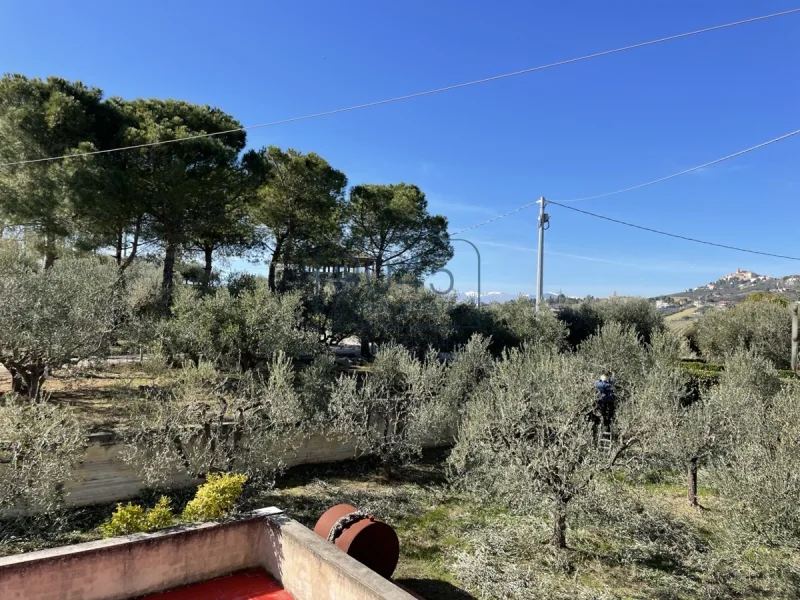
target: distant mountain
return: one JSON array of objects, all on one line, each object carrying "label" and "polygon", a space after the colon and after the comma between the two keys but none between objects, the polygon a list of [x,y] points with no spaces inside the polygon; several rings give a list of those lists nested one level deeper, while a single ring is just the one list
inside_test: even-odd
[{"label": "distant mountain", "polygon": [[[535,295],[531,294],[513,294],[504,292],[494,291],[485,292],[481,291],[481,304],[497,303],[501,303],[520,298],[535,300]],[[476,299],[479,294],[475,291],[470,291],[457,294],[458,300]],[[556,298],[557,294],[545,293],[543,295],[545,299],[552,298]]]},{"label": "distant mountain", "polygon": [[722,301],[737,302],[742,300],[752,293],[762,291],[784,296],[792,300],[800,300],[800,275],[790,275],[778,278],[767,275],[760,275],[751,271],[737,269],[736,272],[726,275],[715,281],[678,293],[664,295],[668,298],[684,298],[709,303]]}]

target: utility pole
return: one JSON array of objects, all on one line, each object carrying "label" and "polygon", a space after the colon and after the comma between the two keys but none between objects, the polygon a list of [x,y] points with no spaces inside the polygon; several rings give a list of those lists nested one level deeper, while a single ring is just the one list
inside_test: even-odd
[{"label": "utility pole", "polygon": [[549,220],[549,216],[545,212],[546,199],[542,196],[539,201],[540,205],[540,209],[538,221],[538,251],[537,282],[536,311],[539,312],[543,297],[543,264],[544,242],[544,231],[548,228]]},{"label": "utility pole", "polygon": [[795,303],[792,312],[792,335],[791,358],[791,368],[794,372],[798,370],[798,346],[800,341],[798,327],[798,314],[800,303]]}]

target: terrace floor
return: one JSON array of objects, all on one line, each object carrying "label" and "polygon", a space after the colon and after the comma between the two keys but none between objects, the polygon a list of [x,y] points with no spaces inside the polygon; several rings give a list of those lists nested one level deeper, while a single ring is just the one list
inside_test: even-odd
[{"label": "terrace floor", "polygon": [[199,584],[191,585],[155,595],[148,596],[143,600],[293,600],[291,596],[283,590],[282,586],[262,569],[254,569],[223,577]]}]

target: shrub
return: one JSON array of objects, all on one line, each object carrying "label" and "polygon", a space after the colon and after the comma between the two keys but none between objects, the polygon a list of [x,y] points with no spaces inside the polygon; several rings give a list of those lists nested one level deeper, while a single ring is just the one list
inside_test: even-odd
[{"label": "shrub", "polygon": [[43,399],[34,401],[7,393],[0,404],[0,512],[7,508],[31,509],[42,512],[52,511],[63,503],[61,484],[70,480],[74,469],[83,456],[86,438],[86,432],[70,409],[47,402]]},{"label": "shrub", "polygon": [[172,309],[173,317],[161,325],[163,350],[167,355],[184,354],[196,362],[202,359],[213,361],[220,367],[237,367],[243,370],[254,369],[267,363],[281,350],[291,358],[318,352],[319,348],[314,336],[300,329],[302,317],[302,303],[299,294],[279,295],[270,291],[265,281],[258,280],[253,290],[243,289],[235,297],[226,289],[217,289],[215,293],[203,296],[188,288],[179,288]]},{"label": "shrub", "polygon": [[615,322],[625,326],[629,326],[633,328],[637,335],[645,344],[649,344],[653,335],[664,329],[663,315],[657,310],[654,303],[644,298],[635,298],[613,298],[607,301],[599,303],[598,307],[604,322]]},{"label": "shrub", "polygon": [[566,325],[568,332],[567,339],[572,347],[576,347],[592,335],[605,324],[612,322],[632,328],[643,343],[647,344],[654,334],[664,329],[663,317],[649,300],[642,298],[614,298],[609,300],[599,301],[585,301],[575,307],[568,306],[560,310],[559,317]]},{"label": "shrub", "polygon": [[585,301],[576,306],[567,306],[561,309],[558,316],[561,321],[565,323],[568,331],[567,340],[571,347],[576,348],[584,341],[597,332],[603,323],[603,319],[597,308],[597,303]]},{"label": "shrub", "polygon": [[146,511],[143,507],[130,503],[124,504],[118,503],[117,508],[110,519],[98,527],[105,538],[166,528],[174,524],[175,518],[170,507],[171,499],[163,495],[153,508]]},{"label": "shrub", "polygon": [[105,538],[141,532],[146,531],[145,512],[144,508],[139,505],[135,505],[131,503],[123,504],[119,503],[110,520],[99,527]]},{"label": "shrub", "polygon": [[207,475],[206,482],[198,488],[195,498],[188,503],[183,513],[183,519],[187,521],[207,521],[219,519],[230,513],[241,495],[247,477],[243,474],[221,473],[216,474],[212,473]]},{"label": "shrub", "polygon": [[445,417],[452,409],[442,405],[444,396],[440,393],[445,380],[445,366],[437,360],[436,352],[429,352],[422,362],[402,347],[394,344],[388,344],[380,349],[361,385],[354,377],[340,376],[331,399],[331,419],[334,432],[346,438],[354,439],[359,452],[376,454],[381,461],[387,479],[392,477],[392,466],[420,453],[425,442],[445,433],[448,423]]},{"label": "shrub", "polygon": [[211,363],[201,362],[197,367],[186,366],[180,370],[172,387],[160,390],[157,397],[146,394],[132,401],[126,428],[120,432],[126,443],[122,457],[149,484],[170,484],[175,473],[182,472],[196,478],[217,471],[237,471],[268,484],[282,465],[282,458],[303,435],[305,423],[312,421],[314,406],[305,406],[303,395],[296,384],[298,378],[288,357],[280,352],[270,366],[266,377],[260,373],[249,372],[232,381],[215,370]]},{"label": "shrub", "polygon": [[491,304],[486,310],[492,314],[490,322],[494,329],[488,333],[493,336],[495,353],[499,352],[506,348],[517,347],[524,343],[533,343],[555,348],[560,350],[566,346],[567,329],[549,308],[545,307],[540,311],[536,312],[534,301],[524,298],[520,298],[503,303]]},{"label": "shrub", "polygon": [[711,312],[700,320],[697,326],[696,339],[702,354],[707,360],[723,360],[725,356],[738,350],[754,350],[772,362],[777,368],[789,368],[791,349],[791,308],[772,302],[757,301],[759,302],[744,302],[729,310],[718,310]]}]

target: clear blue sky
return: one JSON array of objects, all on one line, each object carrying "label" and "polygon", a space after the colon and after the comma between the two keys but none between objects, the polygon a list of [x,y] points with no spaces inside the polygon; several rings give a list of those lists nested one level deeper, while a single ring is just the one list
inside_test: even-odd
[{"label": "clear blue sky", "polygon": [[[367,102],[552,62],[655,38],[800,6],[800,0],[628,0],[488,3],[471,0],[249,2],[171,1],[126,3],[77,0],[73,2],[0,0],[0,71],[43,77],[54,74],[104,88],[107,95],[179,98],[220,107],[248,125]],[[446,214],[454,231],[543,196],[556,200],[599,194],[667,175],[800,128],[800,13],[425,98],[247,133],[250,146],[276,144],[319,153],[347,174],[351,183],[415,182],[427,193],[432,210]],[[617,218],[696,237],[788,255],[799,255],[800,136],[729,162],[649,188],[575,206]],[[545,289],[574,295],[661,294],[705,283],[739,267],[777,276],[800,272],[800,264],[690,244],[608,224],[551,206],[552,223],[547,235]],[[535,290],[536,209],[532,209],[465,234],[480,247],[483,260],[483,290],[530,293]],[[451,266],[460,291],[476,289],[475,259],[469,246],[458,243]]]}]

